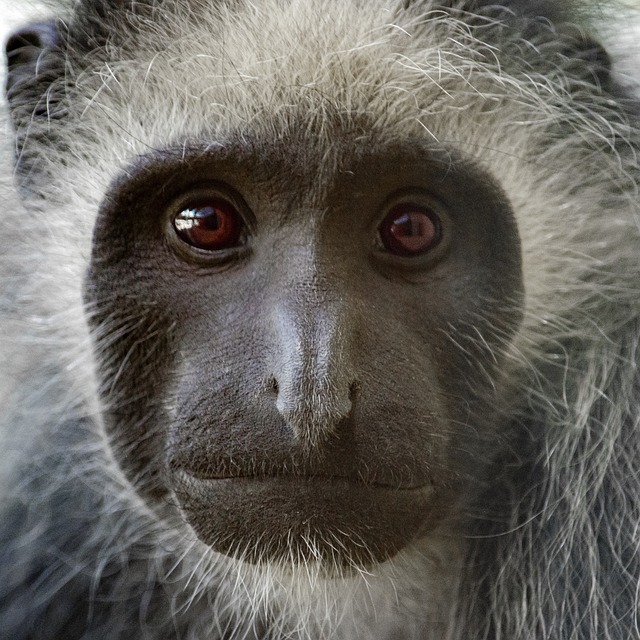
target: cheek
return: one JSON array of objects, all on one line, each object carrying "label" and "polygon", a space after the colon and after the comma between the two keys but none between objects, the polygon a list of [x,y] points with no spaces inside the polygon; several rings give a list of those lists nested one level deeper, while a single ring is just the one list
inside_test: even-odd
[{"label": "cheek", "polygon": [[[494,310],[483,308],[474,294],[457,297],[453,288],[447,298],[441,295],[442,306],[434,311],[429,294],[416,295],[413,305],[400,315],[392,304],[376,313],[377,317],[393,318],[385,327],[377,323],[370,325],[363,341],[368,346],[360,350],[359,368],[361,383],[359,401],[355,409],[362,436],[372,450],[387,450],[397,460],[410,459],[420,465],[427,465],[443,477],[453,474],[467,476],[482,475],[482,465],[493,457],[500,418],[496,410],[500,388],[500,375],[505,365],[506,338],[516,329],[518,311],[504,305]],[[445,309],[455,321],[445,322],[440,315]]]},{"label": "cheek", "polygon": [[450,422],[446,405],[446,395],[439,383],[439,376],[432,360],[424,353],[424,349],[414,351],[411,358],[406,352],[393,349],[391,353],[380,352],[377,356],[371,356],[360,369],[360,386],[354,409],[355,423],[358,427],[359,437],[373,452],[383,447],[395,460],[408,459],[434,462],[434,456],[443,457],[447,444],[447,435]]},{"label": "cheek", "polygon": [[278,414],[275,407],[276,397],[269,384],[269,376],[259,339],[253,333],[254,339],[245,339],[234,331],[227,329],[213,334],[205,347],[198,348],[186,345],[201,344],[202,340],[186,341],[179,351],[168,395],[172,399],[169,449],[172,456],[191,456],[197,465],[206,465],[212,457],[247,447],[274,446],[276,437],[282,438]]}]

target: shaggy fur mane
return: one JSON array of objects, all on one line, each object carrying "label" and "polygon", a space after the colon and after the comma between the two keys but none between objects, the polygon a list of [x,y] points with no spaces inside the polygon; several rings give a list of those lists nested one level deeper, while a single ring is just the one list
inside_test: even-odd
[{"label": "shaggy fur mane", "polygon": [[[637,102],[590,35],[594,7],[545,1],[478,2],[302,0],[238,1],[94,1],[56,6],[61,37],[42,57],[38,74],[22,82],[3,144],[2,213],[0,217],[0,479],[0,637],[8,640],[60,638],[413,638],[447,640],[626,640],[640,637],[640,222]],[[437,534],[371,571],[329,581],[313,566],[292,568],[276,563],[259,569],[215,554],[169,512],[151,510],[116,464],[104,431],[94,356],[82,293],[95,220],[110,184],[140,156],[161,149],[206,149],[240,140],[258,146],[275,140],[327,149],[327,163],[338,139],[383,146],[414,138],[439,145],[477,165],[497,179],[515,212],[522,245],[525,296],[523,322],[509,349],[504,377],[496,386],[498,441],[486,444],[500,451],[479,501],[465,510],[466,537],[457,543]],[[140,320],[133,316],[109,330],[113,341]]]}]

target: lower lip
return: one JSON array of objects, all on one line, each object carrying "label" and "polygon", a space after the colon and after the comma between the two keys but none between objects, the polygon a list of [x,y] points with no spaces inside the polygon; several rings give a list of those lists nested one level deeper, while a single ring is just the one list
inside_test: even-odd
[{"label": "lower lip", "polygon": [[182,471],[173,473],[174,487],[183,515],[201,540],[218,552],[254,563],[266,561],[295,562],[321,561],[325,566],[366,567],[387,560],[439,522],[440,498],[432,485],[398,489],[383,485],[368,485],[340,477],[255,476],[212,479],[202,479]]}]

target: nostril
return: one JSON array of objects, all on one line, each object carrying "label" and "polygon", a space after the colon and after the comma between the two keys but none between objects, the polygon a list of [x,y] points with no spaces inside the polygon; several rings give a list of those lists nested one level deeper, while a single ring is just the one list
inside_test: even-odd
[{"label": "nostril", "polygon": [[360,383],[356,381],[353,381],[349,387],[349,399],[352,405],[355,404],[356,398],[359,393],[360,389]]},{"label": "nostril", "polygon": [[276,395],[278,395],[279,391],[279,385],[277,380],[275,376],[271,376],[268,381],[268,389],[271,391]]}]

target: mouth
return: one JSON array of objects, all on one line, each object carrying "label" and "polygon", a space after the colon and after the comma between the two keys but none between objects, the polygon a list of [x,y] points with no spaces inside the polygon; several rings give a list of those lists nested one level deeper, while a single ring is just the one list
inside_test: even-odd
[{"label": "mouth", "polygon": [[432,488],[431,482],[409,482],[399,479],[395,481],[391,479],[379,478],[373,475],[367,476],[363,474],[343,473],[293,472],[285,469],[278,471],[261,472],[237,469],[216,471],[196,472],[179,469],[173,472],[179,474],[184,482],[201,483],[204,488],[209,483],[212,488],[215,482],[222,481],[269,482],[275,481],[285,483],[341,483],[351,485],[355,487],[367,487],[373,489],[400,491],[428,490]]},{"label": "mouth", "polygon": [[184,517],[200,539],[216,551],[255,564],[270,562],[289,564],[316,562],[329,568],[366,568],[388,559],[413,540],[427,531],[439,520],[440,502],[436,488],[430,483],[416,486],[396,485],[339,475],[319,475],[224,473],[194,474],[177,469],[172,475],[173,488]]}]

